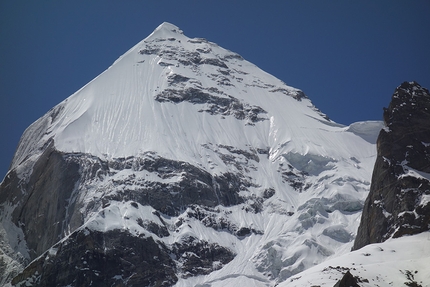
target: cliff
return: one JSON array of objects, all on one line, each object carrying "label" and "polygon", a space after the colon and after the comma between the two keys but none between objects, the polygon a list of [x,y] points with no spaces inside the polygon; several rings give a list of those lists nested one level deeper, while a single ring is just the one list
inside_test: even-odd
[{"label": "cliff", "polygon": [[370,192],[365,202],[360,225],[354,244],[353,249],[358,249],[368,244],[382,242],[391,237],[400,237],[407,234],[416,234],[428,230],[430,225],[430,92],[415,82],[405,82],[395,90],[388,108],[384,109],[384,116],[385,128],[381,130],[377,140],[377,157],[372,177]]}]

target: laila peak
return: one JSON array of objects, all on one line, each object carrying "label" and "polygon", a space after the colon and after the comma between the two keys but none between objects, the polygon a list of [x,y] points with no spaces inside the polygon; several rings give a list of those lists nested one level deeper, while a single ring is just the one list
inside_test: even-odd
[{"label": "laila peak", "polygon": [[[266,102],[265,96],[257,96],[256,88],[265,90],[274,95],[279,94],[290,96],[298,100],[304,98],[303,92],[287,86],[279,80],[269,75],[243,59],[237,54],[224,49],[204,39],[191,39],[180,33],[174,33],[180,29],[170,24],[164,23],[156,29],[153,33],[122,56],[107,70],[56,107],[38,122],[35,126],[45,126],[46,134],[39,140],[39,129],[33,125],[25,132],[12,166],[22,161],[21,156],[26,157],[27,152],[21,152],[22,148],[31,151],[37,150],[49,140],[53,140],[57,149],[62,151],[90,153],[101,158],[111,158],[131,156],[165,146],[161,151],[166,156],[175,158],[179,155],[195,157],[195,147],[177,139],[178,130],[174,126],[181,122],[188,121],[177,128],[196,142],[198,150],[208,142],[216,142],[217,135],[224,134],[224,143],[230,145],[230,141],[239,140],[248,145],[247,139],[255,138],[254,132],[249,127],[260,121],[267,125],[270,117],[260,103],[252,104],[248,102],[254,98],[259,102]],[[226,125],[219,125],[218,117],[223,117],[224,122],[239,120],[248,127],[237,133],[233,128],[225,129]],[[185,102],[199,108],[198,119],[191,110],[187,116],[183,107],[188,105],[173,105],[172,103]],[[201,112],[212,114],[218,116],[200,119]],[[264,149],[268,145],[265,141],[257,144]],[[321,113],[313,112],[316,118],[322,118]],[[303,104],[313,106],[307,99]],[[167,143],[160,146],[159,142]]]},{"label": "laila peak", "polygon": [[157,37],[159,37],[163,35],[162,33],[182,34],[183,34],[183,31],[173,24],[172,24],[168,22],[164,22],[158,26],[151,35],[157,35]]},{"label": "laila peak", "polygon": [[260,69],[239,55],[203,38],[188,38],[178,27],[164,22],[151,34],[124,54],[106,70],[75,93],[50,110],[26,129],[21,138],[10,169],[0,186],[0,283],[8,286],[270,286],[287,282],[309,268],[349,252],[356,236],[366,197],[369,192],[373,167],[377,156],[376,138],[384,123],[373,121],[358,122],[346,127],[334,122],[316,108],[305,94]]}]

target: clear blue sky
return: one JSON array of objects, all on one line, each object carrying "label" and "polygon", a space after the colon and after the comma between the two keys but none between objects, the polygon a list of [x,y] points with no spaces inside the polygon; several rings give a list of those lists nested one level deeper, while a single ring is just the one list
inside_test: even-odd
[{"label": "clear blue sky", "polygon": [[395,88],[404,81],[415,81],[430,89],[430,0],[350,1],[346,0],[282,1],[151,1],[135,0],[121,1],[99,0],[84,1],[46,0],[40,1],[0,0],[0,179],[5,175],[20,137],[27,127],[51,108],[72,94],[103,71],[132,46],[147,36],[162,22],[167,21],[179,26],[187,36],[205,38],[237,53],[291,86],[302,89],[311,99],[316,106],[336,122],[344,124],[362,120],[381,120],[382,108],[388,104]]}]

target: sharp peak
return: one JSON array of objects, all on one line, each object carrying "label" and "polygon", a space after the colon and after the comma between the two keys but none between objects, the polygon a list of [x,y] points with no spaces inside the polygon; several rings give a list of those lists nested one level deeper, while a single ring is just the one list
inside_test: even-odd
[{"label": "sharp peak", "polygon": [[183,32],[180,28],[175,25],[168,22],[164,22],[158,26],[153,32],[152,34],[162,34],[168,32],[166,33],[179,34],[183,34]]}]

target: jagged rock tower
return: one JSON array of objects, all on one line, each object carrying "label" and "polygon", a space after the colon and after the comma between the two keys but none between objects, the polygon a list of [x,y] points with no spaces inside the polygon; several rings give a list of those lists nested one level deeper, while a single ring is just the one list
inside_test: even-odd
[{"label": "jagged rock tower", "polygon": [[359,229],[353,248],[358,249],[370,243],[382,242],[391,237],[399,237],[406,234],[416,234],[430,229],[430,92],[415,82],[405,82],[394,91],[390,105],[384,111],[384,120],[386,127],[381,130],[377,142],[378,155],[373,173],[370,193],[365,203]]}]

